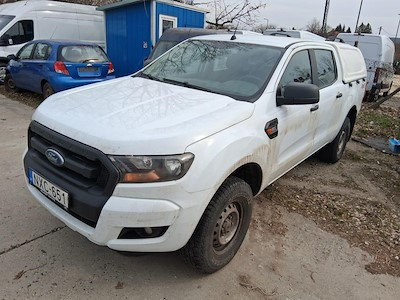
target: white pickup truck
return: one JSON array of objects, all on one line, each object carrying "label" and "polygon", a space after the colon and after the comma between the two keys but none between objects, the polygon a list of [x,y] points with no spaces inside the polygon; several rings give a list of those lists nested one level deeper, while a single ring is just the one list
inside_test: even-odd
[{"label": "white pickup truck", "polygon": [[214,35],[192,38],[180,44],[134,75],[58,93],[45,100],[35,111],[28,133],[28,147],[23,159],[28,188],[34,197],[55,216],[93,242],[120,251],[145,252],[181,251],[188,262],[202,272],[211,273],[225,266],[239,249],[248,229],[252,211],[252,199],[271,183],[319,150],[322,158],[333,163],[340,159],[353,128],[365,90],[366,67],[362,56],[357,48],[341,43],[310,41],[281,37],[240,35]]}]

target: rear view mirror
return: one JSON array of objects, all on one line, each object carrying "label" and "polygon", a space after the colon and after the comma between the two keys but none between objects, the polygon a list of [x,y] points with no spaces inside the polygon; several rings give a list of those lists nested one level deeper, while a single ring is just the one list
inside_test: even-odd
[{"label": "rear view mirror", "polygon": [[313,84],[295,82],[291,82],[284,87],[283,92],[283,96],[277,96],[276,102],[277,106],[286,105],[297,105],[314,104],[319,102],[319,87]]}]

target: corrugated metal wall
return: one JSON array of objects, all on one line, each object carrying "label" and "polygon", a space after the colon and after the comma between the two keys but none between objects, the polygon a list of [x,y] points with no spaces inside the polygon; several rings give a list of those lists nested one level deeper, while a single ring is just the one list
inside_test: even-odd
[{"label": "corrugated metal wall", "polygon": [[[122,76],[130,74],[140,69],[143,65],[143,61],[149,54],[151,50],[151,20],[150,1],[122,7],[106,11],[106,32],[107,52],[111,61],[113,62],[116,76]],[[147,48],[143,47],[146,43]]]},{"label": "corrugated metal wall", "polygon": [[205,17],[205,13],[191,10],[180,7],[177,7],[163,3],[157,3],[156,10],[157,11],[156,20],[156,36],[158,41],[159,35],[159,14],[177,17],[178,21],[178,27],[204,28]]}]

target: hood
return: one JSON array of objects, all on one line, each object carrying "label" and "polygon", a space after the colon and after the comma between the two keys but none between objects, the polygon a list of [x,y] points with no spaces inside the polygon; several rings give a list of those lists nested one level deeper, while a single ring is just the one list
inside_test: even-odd
[{"label": "hood", "polygon": [[57,93],[48,98],[38,107],[33,116],[34,120],[53,130],[80,142],[96,148],[107,154],[134,155],[150,155],[179,154],[184,152],[187,146],[250,117],[254,108],[254,104],[235,100],[229,97],[136,77],[128,77],[121,78]]}]

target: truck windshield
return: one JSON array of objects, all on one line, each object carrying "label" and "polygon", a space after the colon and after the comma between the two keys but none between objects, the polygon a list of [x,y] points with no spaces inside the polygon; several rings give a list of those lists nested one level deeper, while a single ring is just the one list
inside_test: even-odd
[{"label": "truck windshield", "polygon": [[151,55],[151,59],[153,60],[157,58],[170,49],[179,43],[178,41],[159,41],[153,51]]},{"label": "truck windshield", "polygon": [[280,48],[227,41],[189,40],[184,42],[161,57],[137,75],[146,78],[206,91],[226,95],[238,100],[253,102],[259,97],[265,87],[277,64],[284,50]]},{"label": "truck windshield", "polygon": [[9,15],[0,15],[0,30],[2,30],[14,17],[15,19],[15,16]]}]

